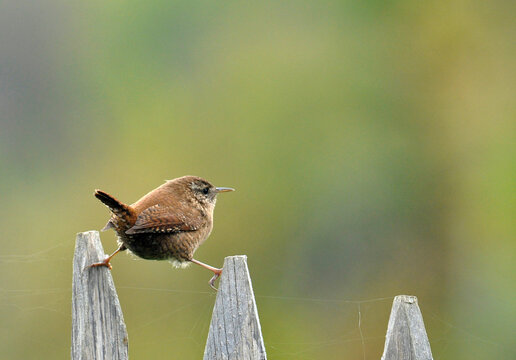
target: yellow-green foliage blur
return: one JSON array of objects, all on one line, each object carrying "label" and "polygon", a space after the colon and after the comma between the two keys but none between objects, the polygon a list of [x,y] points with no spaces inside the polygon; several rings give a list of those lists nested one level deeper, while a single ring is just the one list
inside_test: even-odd
[{"label": "yellow-green foliage blur", "polygon": [[[259,1],[6,1],[0,3],[0,358],[4,359],[66,359],[70,350],[72,257],[76,232],[103,228],[109,212],[92,194],[99,187],[129,204],[167,179],[189,174],[205,177],[216,185],[237,188],[236,192],[219,196],[213,234],[195,255],[200,260],[220,267],[226,255],[247,254],[269,359],[378,359],[381,355],[393,295],[406,294],[418,296],[435,359],[516,359],[514,328],[516,321],[516,194],[515,7],[512,1]],[[179,271],[166,262],[143,261],[126,254],[114,257],[112,271],[128,327],[131,359],[201,359],[216,294],[206,285],[211,273],[197,266]],[[106,253],[117,248],[113,231],[101,233]]]}]

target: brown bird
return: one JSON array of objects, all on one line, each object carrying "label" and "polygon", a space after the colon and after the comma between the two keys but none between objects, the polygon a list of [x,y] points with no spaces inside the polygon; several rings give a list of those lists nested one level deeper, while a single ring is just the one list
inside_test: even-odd
[{"label": "brown bird", "polygon": [[214,275],[209,282],[210,286],[215,289],[214,282],[221,274],[222,270],[203,263],[193,258],[194,251],[209,237],[213,227],[213,215],[217,194],[223,192],[234,191],[234,189],[225,187],[215,187],[209,182],[199,177],[193,176],[185,176],[172,180],[168,180],[164,184],[153,190],[131,205],[127,205],[119,201],[112,196],[100,190],[95,190],[95,196],[111,210],[112,214],[110,219],[102,231],[113,228],[118,236],[119,248],[102,262],[92,264],[91,267],[104,266],[111,269],[110,259],[116,254],[127,249],[136,255],[144,259],[157,260],[170,260],[175,267],[185,267],[191,262],[209,269]]}]

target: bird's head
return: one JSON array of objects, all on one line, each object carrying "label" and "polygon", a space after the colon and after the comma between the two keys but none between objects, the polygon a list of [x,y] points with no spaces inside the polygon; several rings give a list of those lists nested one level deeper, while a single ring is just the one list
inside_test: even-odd
[{"label": "bird's head", "polygon": [[196,176],[185,176],[183,177],[172,180],[174,187],[178,187],[183,192],[186,197],[196,202],[204,208],[212,208],[215,206],[216,200],[218,194],[224,192],[234,191],[234,188],[222,187],[216,187],[206,180]]}]

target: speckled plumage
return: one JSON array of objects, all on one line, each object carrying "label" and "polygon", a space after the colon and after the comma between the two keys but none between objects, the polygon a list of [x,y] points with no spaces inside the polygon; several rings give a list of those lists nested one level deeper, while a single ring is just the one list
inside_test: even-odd
[{"label": "speckled plumage", "polygon": [[204,179],[194,176],[186,176],[167,181],[162,185],[153,190],[131,205],[125,205],[110,195],[100,190],[95,191],[95,196],[111,209],[112,215],[104,229],[113,228],[116,232],[121,246],[120,250],[128,249],[133,253],[141,258],[153,260],[169,260],[177,266],[182,266],[186,262],[192,261],[194,252],[209,236],[213,227],[213,213],[218,192],[233,190],[228,188],[217,188]]}]

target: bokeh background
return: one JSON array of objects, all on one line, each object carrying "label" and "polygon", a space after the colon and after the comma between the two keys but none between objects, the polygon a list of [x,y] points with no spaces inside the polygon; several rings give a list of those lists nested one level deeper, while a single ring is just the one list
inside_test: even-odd
[{"label": "bokeh background", "polygon": [[[0,3],[0,355],[1,359],[63,359],[69,357],[71,322],[71,273],[75,233],[104,227],[109,211],[91,195],[98,187],[129,203],[168,179],[188,174],[203,176],[219,186],[233,186],[237,191],[219,197],[212,236],[195,254],[198,259],[219,267],[227,255],[247,254],[269,359],[378,359],[381,355],[393,295],[418,295],[435,359],[512,359],[516,357],[515,218],[516,193],[515,8],[513,1],[289,1],[285,2],[187,1],[6,1]],[[145,261],[123,254],[113,259],[113,273],[128,328],[131,359],[201,359],[215,296],[206,284],[211,275],[197,266],[177,271],[169,263]],[[114,232],[101,233],[107,254],[116,248]]]}]

